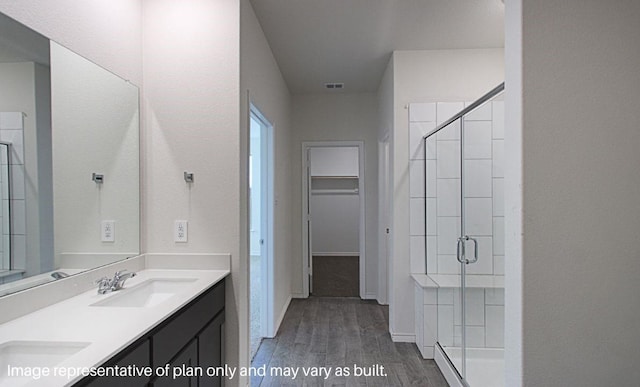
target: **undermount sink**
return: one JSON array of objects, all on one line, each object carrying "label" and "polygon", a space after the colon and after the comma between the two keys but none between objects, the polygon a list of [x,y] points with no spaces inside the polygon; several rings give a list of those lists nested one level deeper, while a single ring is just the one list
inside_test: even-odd
[{"label": "undermount sink", "polygon": [[167,300],[184,289],[196,280],[196,278],[156,278],[147,280],[129,288],[125,288],[114,293],[109,294],[105,299],[92,304],[91,306],[110,307],[143,307],[147,308],[155,306]]},{"label": "undermount sink", "polygon": [[[83,342],[66,342],[44,341],[11,341],[0,344],[0,386],[20,386],[28,383],[34,380],[34,376],[24,373],[30,371],[37,372],[46,367],[50,369],[61,363],[71,356],[87,347],[91,343]],[[11,376],[9,374],[9,367],[13,367]]]}]

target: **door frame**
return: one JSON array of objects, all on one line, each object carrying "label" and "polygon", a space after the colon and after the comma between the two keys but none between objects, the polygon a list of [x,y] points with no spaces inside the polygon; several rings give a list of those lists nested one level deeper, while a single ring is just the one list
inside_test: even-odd
[{"label": "door frame", "polygon": [[[252,117],[259,121],[264,129],[261,134],[261,160],[260,165],[261,183],[262,191],[260,195],[261,209],[261,233],[264,238],[264,243],[261,247],[261,261],[262,293],[267,297],[261,297],[261,310],[265,312],[261,314],[261,336],[268,338],[275,338],[274,303],[274,226],[274,134],[274,125],[268,120],[254,103],[249,102],[249,138],[250,136],[250,121]],[[248,215],[251,216],[251,210]]]},{"label": "door frame", "polygon": [[365,224],[365,176],[364,151],[365,153],[364,141],[313,141],[311,142],[302,142],[302,212],[301,216],[302,230],[302,271],[303,297],[308,298],[310,293],[311,255],[309,239],[311,238],[310,231],[310,212],[309,201],[310,193],[309,189],[310,183],[310,169],[309,150],[312,148],[335,147],[358,147],[359,176],[358,181],[359,203],[359,294],[360,298],[365,299],[366,279],[366,242],[365,237],[366,233]]}]

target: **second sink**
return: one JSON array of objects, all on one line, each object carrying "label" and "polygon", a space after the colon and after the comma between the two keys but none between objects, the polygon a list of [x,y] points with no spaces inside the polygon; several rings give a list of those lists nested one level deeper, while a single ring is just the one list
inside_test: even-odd
[{"label": "second sink", "polygon": [[153,307],[167,300],[181,291],[196,280],[195,278],[153,278],[140,283],[129,288],[124,289],[114,293],[107,298],[92,304],[91,306],[110,307]]}]

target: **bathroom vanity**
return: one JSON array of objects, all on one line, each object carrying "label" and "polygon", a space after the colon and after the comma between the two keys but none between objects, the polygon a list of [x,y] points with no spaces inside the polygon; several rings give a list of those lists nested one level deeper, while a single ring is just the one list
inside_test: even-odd
[{"label": "bathroom vanity", "polygon": [[[0,386],[148,386],[222,386],[222,377],[199,375],[173,378],[174,368],[213,370],[224,365],[225,278],[229,273],[229,255],[176,256],[144,255],[3,298],[2,303],[26,304],[41,296],[40,292],[64,294],[74,289],[76,293],[50,305],[29,312],[0,324]],[[128,279],[121,290],[99,294],[94,281],[123,269],[137,274]],[[107,376],[92,377],[87,370],[113,370],[117,367],[149,371],[135,377]],[[49,371],[49,375],[37,378],[28,375],[10,374],[8,367],[16,367],[15,372],[27,370]],[[166,368],[168,376],[160,375]]]}]

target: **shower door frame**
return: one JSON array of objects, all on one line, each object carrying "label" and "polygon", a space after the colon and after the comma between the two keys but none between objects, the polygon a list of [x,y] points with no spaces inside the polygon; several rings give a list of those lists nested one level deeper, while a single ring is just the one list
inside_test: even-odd
[{"label": "shower door frame", "polygon": [[[427,223],[427,164],[427,139],[459,120],[460,124],[459,132],[460,138],[460,198],[460,234],[457,241],[457,258],[460,264],[460,287],[461,331],[461,350],[460,368],[459,371],[442,346],[438,336],[436,344],[436,358],[442,357],[463,387],[470,387],[466,378],[466,346],[466,266],[476,262],[478,258],[478,248],[477,241],[472,237],[466,235],[465,224],[465,181],[464,128],[465,116],[503,92],[505,86],[503,82],[459,112],[422,137],[424,154],[424,170],[425,176],[424,181],[425,203],[424,209],[425,229],[425,275],[427,266]],[[471,239],[474,244],[474,256],[470,261],[466,256],[466,243]]]}]

